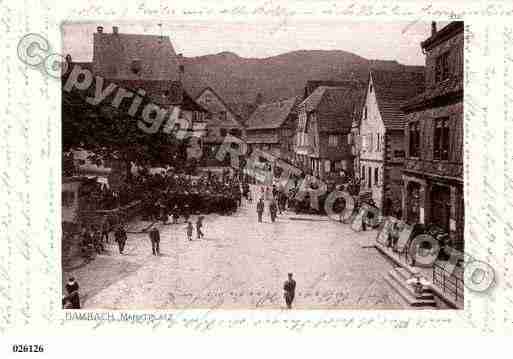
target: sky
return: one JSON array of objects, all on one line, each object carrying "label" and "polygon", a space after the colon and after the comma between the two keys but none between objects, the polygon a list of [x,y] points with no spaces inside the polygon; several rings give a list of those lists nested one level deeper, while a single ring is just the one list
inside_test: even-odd
[{"label": "sky", "polygon": [[[203,20],[164,22],[160,25],[156,22],[80,23],[66,23],[62,25],[63,39],[63,53],[71,55],[74,61],[92,61],[93,35],[98,25],[104,26],[104,32],[111,33],[113,25],[118,25],[120,33],[133,33],[169,36],[176,52],[188,57],[219,53],[225,51],[233,52],[242,57],[253,58],[263,58],[297,50],[344,50],[369,59],[394,60],[407,65],[424,65],[425,58],[421,51],[420,42],[429,37],[432,25],[428,22],[409,23],[405,22],[353,22],[332,20],[317,22],[310,20],[288,19],[277,21],[251,21],[247,22]],[[446,23],[438,23],[438,29],[442,28]]]}]

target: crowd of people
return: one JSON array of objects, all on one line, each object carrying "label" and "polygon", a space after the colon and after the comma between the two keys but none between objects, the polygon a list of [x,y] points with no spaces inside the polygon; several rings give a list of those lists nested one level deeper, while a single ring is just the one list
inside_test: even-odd
[{"label": "crowd of people", "polygon": [[144,188],[145,197],[143,201],[143,212],[148,220],[159,220],[177,222],[181,216],[187,221],[191,215],[215,213],[226,215],[233,214],[241,204],[242,196],[242,188],[241,183],[237,177],[227,175],[217,176],[209,172],[201,176],[195,176],[172,174],[166,173],[141,176],[140,180]]}]

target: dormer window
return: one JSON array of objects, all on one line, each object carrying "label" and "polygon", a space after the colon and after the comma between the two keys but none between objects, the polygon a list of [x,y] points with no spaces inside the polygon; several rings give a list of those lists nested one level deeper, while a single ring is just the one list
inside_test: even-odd
[{"label": "dormer window", "polygon": [[133,59],[131,63],[131,70],[134,74],[138,74],[140,73],[142,68],[141,64],[141,60],[137,59]]}]

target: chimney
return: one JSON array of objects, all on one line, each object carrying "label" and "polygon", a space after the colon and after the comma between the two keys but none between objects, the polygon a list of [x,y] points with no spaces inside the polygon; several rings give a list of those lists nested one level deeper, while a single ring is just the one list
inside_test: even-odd
[{"label": "chimney", "polygon": [[113,31],[113,34],[118,34],[119,32],[119,28],[118,26],[114,26],[112,27]]},{"label": "chimney", "polygon": [[436,22],[434,21],[432,21],[431,24],[431,36],[434,36],[436,34],[437,30]]},{"label": "chimney", "polygon": [[102,32],[103,34],[103,26],[97,26],[97,32],[101,34]]}]

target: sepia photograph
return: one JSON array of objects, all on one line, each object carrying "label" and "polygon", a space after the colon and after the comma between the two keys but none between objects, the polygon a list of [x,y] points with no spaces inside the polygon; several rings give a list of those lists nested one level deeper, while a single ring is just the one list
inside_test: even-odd
[{"label": "sepia photograph", "polygon": [[195,20],[174,22],[148,21],[62,22],[61,114],[62,128],[61,218],[62,224],[62,309],[114,310],[203,309],[285,310],[347,309],[356,310],[464,310],[463,262],[465,247],[463,120],[464,22],[426,20],[402,22],[332,20],[321,22],[292,19],[285,23]]}]

